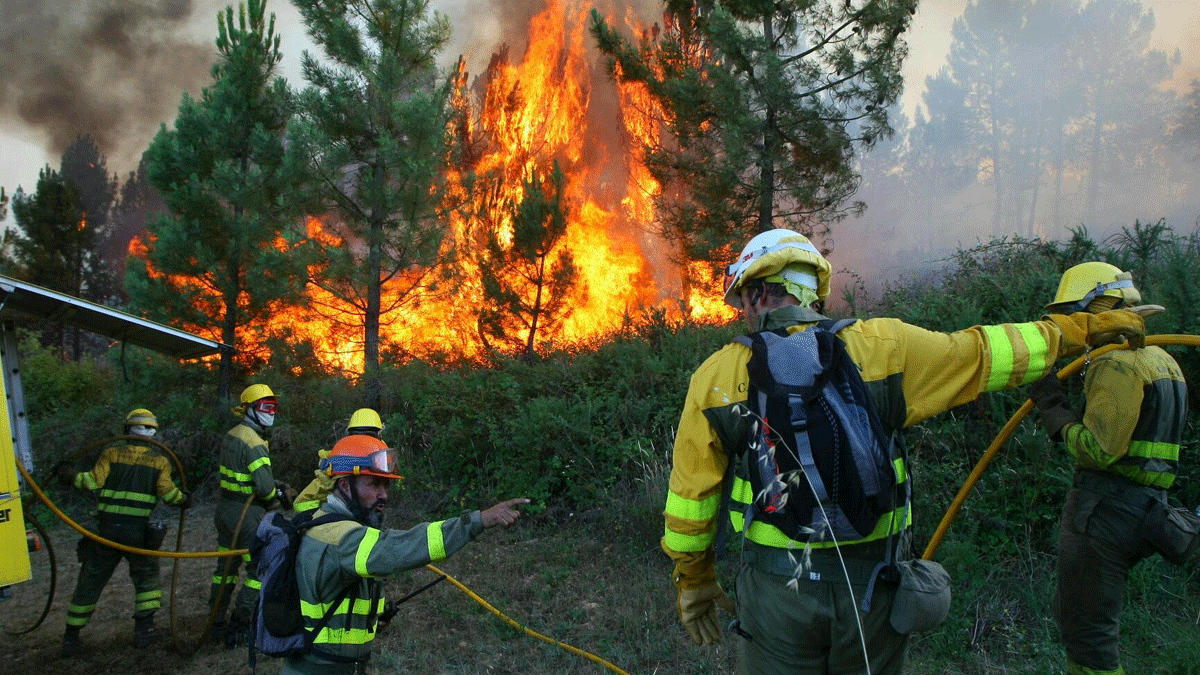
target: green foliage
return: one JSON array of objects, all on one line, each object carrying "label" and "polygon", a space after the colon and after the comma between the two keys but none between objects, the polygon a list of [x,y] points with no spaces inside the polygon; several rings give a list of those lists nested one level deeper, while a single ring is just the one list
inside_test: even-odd
[{"label": "green foliage", "polygon": [[499,359],[489,366],[435,372],[427,367],[404,367],[386,372],[384,390],[397,396],[404,404],[386,419],[385,438],[401,449],[402,470],[420,489],[448,495],[490,494],[497,497],[519,492],[542,504],[592,504],[615,483],[637,474],[645,447],[670,447],[689,376],[702,359],[731,338],[734,332],[650,322],[613,338],[592,352],[548,354],[532,365],[519,358]]},{"label": "green foliage", "polygon": [[847,204],[859,181],[852,164],[855,148],[869,148],[877,139],[891,135],[887,110],[901,92],[900,65],[908,49],[900,38],[917,6],[915,0],[856,2],[838,0],[763,2],[737,0],[732,2],[668,2],[665,29],[635,46],[592,10],[592,31],[616,78],[643,85],[661,112],[655,118],[663,138],[643,139],[646,164],[663,189],[657,201],[666,235],[687,245],[696,259],[710,259],[711,250],[752,233],[782,226],[823,235],[826,223],[863,208],[860,203]]}]

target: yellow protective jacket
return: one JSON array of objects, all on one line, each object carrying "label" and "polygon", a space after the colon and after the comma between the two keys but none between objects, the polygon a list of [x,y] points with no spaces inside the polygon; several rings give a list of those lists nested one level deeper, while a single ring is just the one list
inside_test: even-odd
[{"label": "yellow protective jacket", "polygon": [[[379,614],[383,609],[382,577],[442,560],[457,551],[484,529],[480,512],[475,510],[454,519],[421,524],[407,530],[378,529],[350,520],[320,525],[307,530],[297,555],[297,581],[306,628],[313,629],[343,590],[352,586],[351,593],[340,602],[328,624],[315,636],[310,653],[289,657],[289,662],[304,660],[321,664],[366,660],[369,656]],[[330,496],[313,518],[335,513],[352,518],[350,511],[338,496]]]},{"label": "yellow protective jacket", "polygon": [[253,493],[258,502],[265,506],[275,498],[276,488],[269,455],[269,445],[247,421],[243,421],[228,431],[223,438],[220,455],[220,495],[222,500],[242,503]]},{"label": "yellow protective jacket", "polygon": [[[314,510],[322,505],[333,488],[335,479],[319,468],[314,471],[314,477],[297,496],[293,504],[294,512],[299,513]],[[319,462],[328,458],[330,451],[323,449],[318,451]]]},{"label": "yellow protective jacket", "polygon": [[106,447],[90,471],[77,473],[73,484],[78,488],[95,492],[100,521],[112,523],[139,521],[145,523],[159,499],[169,505],[178,505],[185,496],[171,479],[171,465],[160,449],[134,445]]},{"label": "yellow protective jacket", "polygon": [[[1017,387],[1041,377],[1058,358],[1083,352],[1090,325],[1085,317],[1052,315],[1036,322],[974,327],[952,333],[937,333],[890,318],[857,321],[838,332],[851,358],[858,366],[883,424],[891,430],[906,428],[950,408],[970,402],[985,392]],[[697,588],[714,578],[712,549],[721,499],[722,483],[731,453],[742,456],[747,446],[749,420],[743,415],[749,381],[747,366],[751,353],[748,347],[734,342],[712,355],[693,373],[677,431],[667,500],[662,548],[676,562],[675,577],[681,588]],[[765,318],[764,330],[802,330],[825,317],[797,305],[772,310]],[[803,549],[806,543],[793,541],[776,528],[756,520],[745,536],[756,543],[783,548]],[[891,535],[895,514],[885,514],[876,530],[865,539],[841,544],[851,546]],[[736,531],[741,525],[741,508],[732,500],[730,518]],[[748,497],[748,484],[735,483],[732,496]]]},{"label": "yellow protective jacket", "polygon": [[1174,359],[1158,346],[1143,349],[1114,351],[1096,358],[1089,366],[1085,378],[1086,407],[1082,423],[1066,425],[1062,433],[1068,450],[1080,467],[1101,470],[1122,476],[1136,483],[1166,489],[1173,483],[1176,474],[1187,409],[1187,388],[1182,372]]}]

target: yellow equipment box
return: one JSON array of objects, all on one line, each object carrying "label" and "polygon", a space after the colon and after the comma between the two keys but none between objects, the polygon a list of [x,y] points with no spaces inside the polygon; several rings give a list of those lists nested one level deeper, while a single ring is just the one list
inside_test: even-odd
[{"label": "yellow equipment box", "polygon": [[[31,576],[31,569],[23,510],[20,493],[19,475],[16,468],[16,458],[13,443],[13,437],[8,414],[0,413],[0,588],[29,580]],[[0,400],[7,400],[4,379],[0,377]]]}]

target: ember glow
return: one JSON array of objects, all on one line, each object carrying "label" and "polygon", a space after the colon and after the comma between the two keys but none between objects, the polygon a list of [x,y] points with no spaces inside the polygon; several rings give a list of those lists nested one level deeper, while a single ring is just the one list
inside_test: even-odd
[{"label": "ember glow", "polygon": [[[478,331],[478,309],[484,301],[478,257],[470,255],[489,232],[496,232],[503,243],[511,239],[511,206],[520,202],[525,182],[535,171],[545,179],[556,160],[565,175],[563,191],[571,212],[566,233],[547,257],[548,264],[568,249],[578,270],[578,281],[570,293],[568,310],[554,331],[537,330],[538,347],[576,345],[597,340],[652,310],[663,312],[669,320],[728,321],[734,312],[720,301],[720,291],[704,264],[694,264],[687,273],[674,263],[666,242],[657,234],[653,199],[660,188],[640,162],[639,141],[657,137],[657,111],[640,86],[612,83],[586,30],[591,1],[548,0],[545,10],[529,19],[526,35],[515,41],[528,45],[518,62],[504,45],[494,48],[491,62],[482,74],[458,72],[465,89],[455,102],[467,123],[455,132],[468,139],[467,166],[456,166],[448,176],[452,197],[467,204],[452,211],[449,246],[464,254],[456,257],[457,281],[410,299],[380,319],[383,354],[423,357],[436,354],[479,359],[485,348]],[[286,328],[293,338],[310,339],[324,364],[350,372],[362,372],[361,311],[311,286],[306,306],[280,311],[271,329]],[[646,23],[615,2],[608,19],[622,21],[636,35]],[[336,227],[310,217],[308,235],[337,241]],[[490,181],[486,200],[468,191],[469,179]],[[391,307],[385,285],[383,307]]]}]

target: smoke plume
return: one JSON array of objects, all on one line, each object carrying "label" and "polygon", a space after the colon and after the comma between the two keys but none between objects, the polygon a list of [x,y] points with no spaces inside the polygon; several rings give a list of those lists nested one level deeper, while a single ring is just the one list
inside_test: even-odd
[{"label": "smoke plume", "polygon": [[107,0],[84,2],[73,0],[40,0],[6,4],[0,24],[0,125],[12,129],[23,128],[40,132],[47,152],[58,156],[79,134],[89,134],[114,165],[132,168],[160,124],[173,118],[183,90],[197,91],[205,82],[216,53],[211,40],[185,33],[194,8],[192,0]]}]

